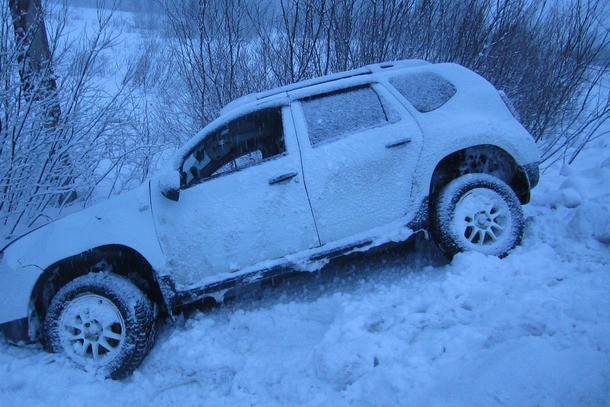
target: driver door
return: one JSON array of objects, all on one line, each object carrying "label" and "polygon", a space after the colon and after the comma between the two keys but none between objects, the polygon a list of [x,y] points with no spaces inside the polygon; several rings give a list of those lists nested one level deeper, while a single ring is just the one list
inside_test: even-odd
[{"label": "driver door", "polygon": [[232,273],[266,260],[271,260],[317,246],[319,242],[302,176],[299,151],[289,108],[270,108],[251,113],[235,119],[212,131],[184,158],[181,168],[181,189],[178,203],[165,198],[159,189],[152,191],[153,210],[160,242],[168,259],[168,265],[174,279],[178,284],[187,285],[218,280],[220,274]]}]

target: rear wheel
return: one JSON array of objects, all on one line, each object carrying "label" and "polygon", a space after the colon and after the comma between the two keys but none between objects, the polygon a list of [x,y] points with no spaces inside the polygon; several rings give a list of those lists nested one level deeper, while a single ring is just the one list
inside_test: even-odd
[{"label": "rear wheel", "polygon": [[93,370],[113,379],[119,379],[130,375],[140,364],[148,352],[154,340],[154,327],[155,321],[153,305],[143,292],[127,279],[110,273],[93,273],[77,278],[62,288],[53,299],[46,314],[43,329],[43,341],[46,349],[51,352],[62,353],[87,370]]},{"label": "rear wheel", "polygon": [[447,256],[451,257],[459,252],[468,251],[476,251],[491,255],[504,256],[521,241],[524,227],[524,218],[520,202],[513,190],[505,183],[499,179],[490,175],[477,173],[464,175],[452,181],[441,190],[431,211],[432,234],[435,241],[440,248]]}]

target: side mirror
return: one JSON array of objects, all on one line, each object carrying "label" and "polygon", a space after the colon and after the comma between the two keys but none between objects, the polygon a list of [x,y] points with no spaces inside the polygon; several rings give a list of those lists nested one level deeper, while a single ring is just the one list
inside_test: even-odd
[{"label": "side mirror", "polygon": [[170,171],[160,176],[159,181],[159,188],[163,196],[173,201],[178,201],[180,194],[180,177],[178,171]]}]

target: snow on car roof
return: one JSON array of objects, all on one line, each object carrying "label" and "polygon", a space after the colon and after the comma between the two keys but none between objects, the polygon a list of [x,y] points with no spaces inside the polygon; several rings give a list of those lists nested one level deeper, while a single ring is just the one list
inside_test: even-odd
[{"label": "snow on car roof", "polygon": [[418,59],[410,59],[408,60],[392,61],[369,65],[359,68],[351,70],[327,75],[287,85],[261,92],[249,94],[230,102],[222,108],[220,114],[222,115],[241,106],[263,99],[269,98],[280,94],[284,94],[290,91],[306,88],[316,85],[353,77],[361,76],[389,70],[401,69],[421,66],[431,64],[426,61]]}]

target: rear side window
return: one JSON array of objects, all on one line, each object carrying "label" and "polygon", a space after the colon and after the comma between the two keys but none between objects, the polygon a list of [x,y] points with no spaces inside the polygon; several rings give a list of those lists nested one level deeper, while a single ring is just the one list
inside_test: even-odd
[{"label": "rear side window", "polygon": [[446,79],[439,75],[431,72],[420,72],[397,76],[390,79],[390,83],[420,112],[425,113],[438,109],[456,94],[456,87]]},{"label": "rear side window", "polygon": [[345,136],[349,134],[397,122],[400,118],[397,112],[369,86],[351,88],[307,98],[301,100],[310,140],[313,147]]}]

